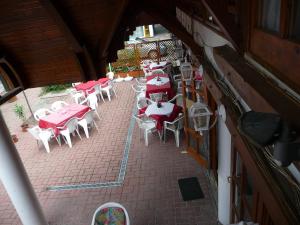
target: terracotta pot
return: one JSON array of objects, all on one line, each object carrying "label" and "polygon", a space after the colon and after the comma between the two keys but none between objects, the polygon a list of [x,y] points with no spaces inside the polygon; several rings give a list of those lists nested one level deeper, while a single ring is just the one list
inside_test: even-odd
[{"label": "terracotta pot", "polygon": [[27,124],[23,124],[21,125],[22,131],[23,132],[27,132],[27,128],[30,126]]},{"label": "terracotta pot", "polygon": [[12,136],[11,134],[11,137],[13,141],[13,143],[19,142],[18,141],[17,135],[13,134]]}]

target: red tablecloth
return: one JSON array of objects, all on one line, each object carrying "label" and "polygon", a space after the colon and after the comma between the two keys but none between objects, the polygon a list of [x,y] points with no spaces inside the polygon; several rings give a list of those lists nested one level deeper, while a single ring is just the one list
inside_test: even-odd
[{"label": "red tablecloth", "polygon": [[59,129],[58,131],[57,127],[61,127],[65,125],[66,122],[70,119],[74,117],[78,117],[79,118],[83,116],[86,112],[90,110],[89,106],[84,105],[74,104],[70,104],[61,109],[60,110],[40,119],[39,122],[39,127],[44,129],[51,128],[53,129],[55,134],[58,135],[59,133]]},{"label": "red tablecloth", "polygon": [[[163,129],[163,125],[164,121],[166,121],[171,122],[175,120],[182,111],[182,107],[178,106],[179,105],[174,105],[173,111],[172,112],[169,116],[163,115],[151,115],[149,116],[157,121],[156,128],[161,131]],[[141,109],[139,111],[140,114],[146,113],[145,112],[147,108],[147,107],[145,107]]]},{"label": "red tablecloth", "polygon": [[100,78],[99,80],[95,81],[96,80],[88,81],[89,82],[79,84],[75,86],[75,89],[78,91],[84,91],[86,94],[86,91],[91,89],[97,84],[103,85],[105,83],[110,79],[107,78]]},{"label": "red tablecloth", "polygon": [[[174,92],[171,86],[170,80],[169,82],[163,85],[158,85],[160,86],[147,84],[146,87],[146,97],[149,98],[150,98],[150,94],[155,93],[163,92],[168,94],[168,99],[170,99],[174,97]],[[147,81],[148,81],[158,76],[162,77],[166,77],[169,78],[168,75],[169,74],[154,74],[156,75],[147,76]]]}]

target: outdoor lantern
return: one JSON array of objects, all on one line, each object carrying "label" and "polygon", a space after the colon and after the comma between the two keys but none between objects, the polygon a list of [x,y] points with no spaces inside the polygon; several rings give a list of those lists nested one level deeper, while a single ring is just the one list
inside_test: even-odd
[{"label": "outdoor lantern", "polygon": [[177,47],[175,50],[176,58],[180,60],[183,59],[184,53],[184,51],[182,47]]},{"label": "outdoor lantern", "polygon": [[183,80],[186,81],[191,81],[193,77],[193,69],[191,64],[187,62],[183,62],[185,63],[181,63],[180,68],[181,73],[182,77]]},{"label": "outdoor lantern", "polygon": [[195,130],[200,132],[201,136],[202,135],[202,131],[205,131],[209,129],[209,125],[210,117],[212,114],[205,103],[203,103],[198,100],[198,101],[191,106],[190,111],[190,116],[192,119],[194,124],[194,128]]}]

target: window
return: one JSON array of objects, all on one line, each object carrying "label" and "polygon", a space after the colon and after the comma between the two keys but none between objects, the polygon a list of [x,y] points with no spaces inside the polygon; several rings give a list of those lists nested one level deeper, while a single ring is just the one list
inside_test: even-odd
[{"label": "window", "polygon": [[279,33],[280,29],[280,18],[281,4],[281,0],[263,0],[261,1],[260,2],[260,24],[262,28],[268,31],[272,32]]},{"label": "window", "polygon": [[290,36],[291,38],[296,40],[300,40],[300,0],[294,0],[293,2],[292,0],[291,11],[290,32]]}]

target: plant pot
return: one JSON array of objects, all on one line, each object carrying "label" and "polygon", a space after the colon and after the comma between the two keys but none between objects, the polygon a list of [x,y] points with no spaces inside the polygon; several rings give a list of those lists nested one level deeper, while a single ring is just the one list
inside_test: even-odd
[{"label": "plant pot", "polygon": [[17,135],[13,134],[12,136],[11,134],[11,137],[13,141],[13,143],[19,142],[18,141]]},{"label": "plant pot", "polygon": [[22,131],[23,132],[27,132],[27,127],[28,129],[29,125],[25,123],[21,125]]}]

